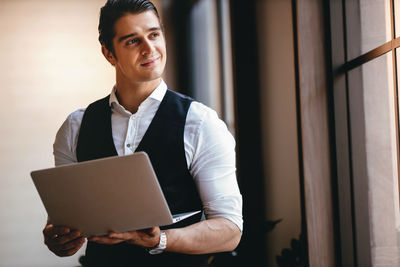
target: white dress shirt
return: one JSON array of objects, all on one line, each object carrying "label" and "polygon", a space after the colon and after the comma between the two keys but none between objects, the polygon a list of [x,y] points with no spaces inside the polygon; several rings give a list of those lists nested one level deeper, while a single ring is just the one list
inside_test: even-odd
[{"label": "white dress shirt", "polygon": [[[235,140],[228,130],[224,122],[218,118],[216,112],[201,103],[193,101],[188,112],[184,132],[184,146],[187,165],[190,173],[194,179],[198,189],[206,218],[223,217],[235,223],[241,231],[243,227],[242,210],[242,197],[239,190],[236,178]],[[150,124],[167,90],[167,86],[163,80],[151,95],[140,104],[137,112],[133,114],[120,105],[113,89],[110,95],[112,133],[115,147],[119,155],[126,155],[134,153]],[[79,109],[69,115],[57,133],[53,147],[56,166],[77,162],[76,150],[79,131],[85,109]]]}]

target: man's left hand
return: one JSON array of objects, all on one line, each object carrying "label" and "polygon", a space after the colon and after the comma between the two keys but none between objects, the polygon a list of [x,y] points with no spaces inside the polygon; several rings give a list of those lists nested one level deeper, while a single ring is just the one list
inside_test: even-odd
[{"label": "man's left hand", "polygon": [[105,236],[97,236],[88,238],[88,240],[94,242],[102,244],[106,244],[111,245],[120,243],[125,242],[139,246],[147,248],[151,248],[156,246],[159,242],[160,238],[160,229],[161,228],[157,227],[150,228],[141,230],[119,233],[111,232]]}]

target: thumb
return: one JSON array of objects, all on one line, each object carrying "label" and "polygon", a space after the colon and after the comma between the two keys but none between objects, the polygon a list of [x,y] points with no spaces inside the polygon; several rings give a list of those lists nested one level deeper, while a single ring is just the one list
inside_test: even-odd
[{"label": "thumb", "polygon": [[148,228],[143,230],[143,232],[152,237],[154,237],[157,233],[157,231],[158,227],[151,227],[153,228]]}]

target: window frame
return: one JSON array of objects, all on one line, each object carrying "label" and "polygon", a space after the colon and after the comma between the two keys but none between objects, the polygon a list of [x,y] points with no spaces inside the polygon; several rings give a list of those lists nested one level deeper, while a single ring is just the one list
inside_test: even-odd
[{"label": "window frame", "polygon": [[[371,266],[377,264],[391,264],[399,262],[399,256],[394,251],[375,247],[371,243],[372,236],[377,226],[372,224],[369,190],[388,198],[393,196],[393,202],[400,201],[399,196],[389,194],[385,196],[375,188],[369,188],[369,178],[365,179],[367,173],[365,139],[361,138],[365,125],[355,125],[355,119],[359,119],[363,116],[360,105],[354,105],[354,99],[351,103],[352,93],[351,86],[357,84],[357,80],[348,76],[349,72],[385,54],[392,52],[393,79],[395,116],[396,138],[397,172],[400,173],[399,138],[399,105],[396,49],[400,47],[400,37],[395,37],[395,11],[394,0],[390,0],[391,40],[351,60],[348,60],[348,52],[350,39],[357,38],[357,31],[361,30],[361,25],[356,23],[348,24],[349,18],[354,22],[360,22],[359,12],[351,12],[353,8],[357,8],[360,3],[330,0],[328,9],[331,50],[331,64],[332,86],[334,103],[337,183],[337,198],[339,210],[340,240],[340,258],[342,266]],[[400,233],[395,226],[394,229],[380,229],[386,233]],[[392,214],[388,214],[388,219],[396,220],[395,210]],[[363,79],[360,72],[358,79]],[[358,17],[353,15],[358,13]]]}]

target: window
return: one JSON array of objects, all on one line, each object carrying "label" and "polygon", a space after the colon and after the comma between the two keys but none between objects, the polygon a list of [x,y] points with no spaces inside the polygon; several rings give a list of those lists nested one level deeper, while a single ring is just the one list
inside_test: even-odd
[{"label": "window", "polygon": [[398,241],[399,229],[399,169],[399,113],[398,109],[399,103],[398,93],[400,30],[400,1],[384,0],[360,0],[358,1],[331,1],[330,9],[331,21],[332,58],[334,74],[333,85],[334,94],[339,206],[341,237],[340,236],[342,265],[347,266],[397,266],[400,262],[400,253]]}]

